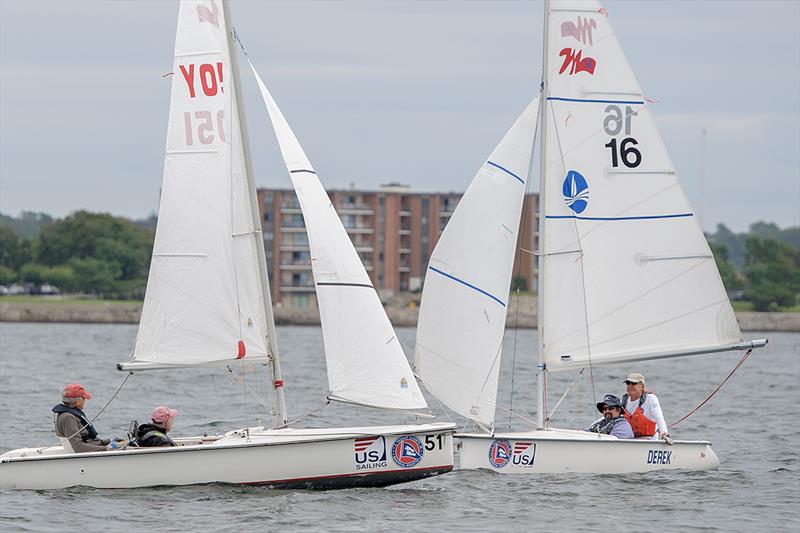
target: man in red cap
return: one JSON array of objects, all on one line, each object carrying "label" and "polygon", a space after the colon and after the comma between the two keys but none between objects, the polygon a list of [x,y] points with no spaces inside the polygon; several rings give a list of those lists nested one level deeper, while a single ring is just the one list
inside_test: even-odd
[{"label": "man in red cap", "polygon": [[62,401],[51,410],[55,413],[55,430],[66,450],[78,453],[104,451],[124,447],[124,443],[98,438],[98,434],[82,410],[86,400],[91,399],[92,395],[80,383],[70,383],[62,390]]}]

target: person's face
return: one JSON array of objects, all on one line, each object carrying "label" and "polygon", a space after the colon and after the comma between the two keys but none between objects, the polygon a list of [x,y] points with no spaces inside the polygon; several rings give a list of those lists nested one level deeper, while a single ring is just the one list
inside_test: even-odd
[{"label": "person's face", "polygon": [[603,407],[603,415],[606,420],[609,420],[616,417],[620,416],[621,412],[620,407],[605,405]]},{"label": "person's face", "polygon": [[164,426],[165,432],[169,432],[173,427],[174,423],[174,418],[170,418],[165,422]]},{"label": "person's face", "polygon": [[643,391],[644,387],[641,383],[636,382],[626,381],[626,391],[629,396],[634,399],[640,397]]},{"label": "person's face", "polygon": [[85,399],[86,398],[80,397],[76,399],[75,405],[77,409],[82,410],[83,410],[85,403]]}]

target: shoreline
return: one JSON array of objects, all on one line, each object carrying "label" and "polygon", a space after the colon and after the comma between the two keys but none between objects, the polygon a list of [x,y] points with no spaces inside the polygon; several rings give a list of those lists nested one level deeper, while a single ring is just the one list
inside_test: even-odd
[{"label": "shoreline", "polygon": [[[138,324],[142,302],[116,303],[87,301],[78,303],[53,301],[33,302],[4,302],[0,299],[0,322],[134,324]],[[782,332],[800,332],[800,313],[792,312],[736,312],[741,331]],[[521,297],[519,304],[509,306],[507,326],[534,330],[537,326],[537,312],[536,298],[531,296]],[[301,309],[281,306],[274,306],[275,325],[320,325],[318,309]],[[405,305],[386,305],[385,309],[393,326],[400,327],[415,327],[417,323],[418,307]]]}]

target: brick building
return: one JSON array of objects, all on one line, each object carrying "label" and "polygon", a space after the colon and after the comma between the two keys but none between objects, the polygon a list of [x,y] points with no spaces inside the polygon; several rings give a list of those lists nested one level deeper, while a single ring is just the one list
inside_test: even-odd
[{"label": "brick building", "polygon": [[[431,252],[460,199],[462,193],[427,193],[413,192],[406,186],[391,184],[376,190],[332,190],[328,193],[376,288],[383,294],[421,289]],[[258,196],[273,302],[296,307],[317,306],[307,236],[299,203],[293,189],[258,189]],[[528,288],[536,287],[535,261],[537,214],[537,195],[531,194],[525,198],[523,220],[526,227],[519,232],[518,247],[527,251],[519,253],[520,272]]]}]

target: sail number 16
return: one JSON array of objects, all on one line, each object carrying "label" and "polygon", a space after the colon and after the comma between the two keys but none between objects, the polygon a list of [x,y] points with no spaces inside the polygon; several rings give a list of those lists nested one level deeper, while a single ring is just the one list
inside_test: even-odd
[{"label": "sail number 16", "polygon": [[[638,141],[631,136],[631,127],[632,117],[638,115],[630,106],[625,106],[624,121],[622,109],[618,106],[610,105],[605,108],[606,115],[603,122],[603,127],[606,133],[612,136],[608,143],[603,145],[611,150],[611,161],[613,167],[618,167],[621,160],[624,165],[629,168],[634,168],[639,166],[642,161],[642,153],[634,146],[638,145]],[[623,126],[626,137],[619,142],[615,136],[622,132]]]}]

